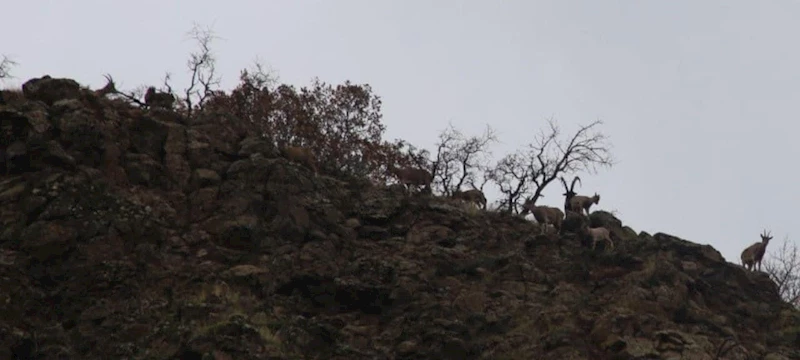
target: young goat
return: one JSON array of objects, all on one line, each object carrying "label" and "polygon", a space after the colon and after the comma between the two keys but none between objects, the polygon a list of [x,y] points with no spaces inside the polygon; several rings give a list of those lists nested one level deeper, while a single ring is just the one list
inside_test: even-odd
[{"label": "young goat", "polygon": [[144,97],[145,104],[151,107],[155,107],[172,108],[175,98],[172,94],[164,92],[157,92],[154,87],[148,87]]},{"label": "young goat", "polygon": [[584,237],[589,236],[592,241],[592,250],[594,250],[598,241],[603,240],[606,244],[605,250],[614,250],[614,244],[611,238],[610,233],[608,229],[604,227],[590,228],[587,222],[582,225],[579,234]]},{"label": "young goat", "polygon": [[752,244],[744,250],[741,254],[742,265],[747,269],[752,271],[757,266],[758,271],[761,271],[761,263],[767,246],[769,242],[773,237],[766,230],[760,235],[761,239],[761,242]]},{"label": "young goat", "polygon": [[303,164],[312,170],[315,175],[319,172],[316,165],[316,159],[314,154],[310,148],[295,146],[287,146],[281,149],[281,155],[285,157],[291,161],[296,162]]},{"label": "young goat", "polygon": [[424,186],[426,191],[430,192],[431,188],[430,187],[432,180],[432,175],[427,170],[409,167],[401,168],[397,168],[393,166],[389,166],[389,172],[396,176],[405,189],[410,185],[414,185],[415,187]]},{"label": "young goat", "polygon": [[524,217],[529,212],[531,212],[536,220],[540,225],[540,234],[544,234],[547,224],[551,224],[556,230],[559,235],[562,229],[562,223],[565,215],[559,208],[546,206],[535,206],[532,201],[528,200],[522,206],[523,209],[520,214]]},{"label": "young goat", "polygon": [[481,209],[485,210],[487,201],[484,194],[481,190],[475,189],[464,191],[457,190],[452,193],[451,198],[465,201],[473,203],[480,207]]},{"label": "young goat", "polygon": [[598,204],[600,200],[600,195],[596,193],[591,197],[577,195],[573,196],[570,200],[570,211],[576,212],[583,215],[585,211],[586,216],[588,216],[590,207],[594,204]]}]

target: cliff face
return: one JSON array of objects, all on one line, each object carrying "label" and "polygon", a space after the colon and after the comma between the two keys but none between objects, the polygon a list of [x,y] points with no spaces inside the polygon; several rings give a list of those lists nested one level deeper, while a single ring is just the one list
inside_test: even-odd
[{"label": "cliff face", "polygon": [[4,92],[0,104],[1,148],[5,172],[0,181],[0,358],[79,359],[217,359],[796,359],[800,358],[800,314],[781,301],[769,277],[726,262],[716,250],[663,234],[638,234],[605,211],[594,212],[588,221],[611,228],[616,247],[613,251],[592,250],[572,233],[584,219],[570,217],[563,236],[539,235],[538,225],[528,220],[471,209],[446,198],[406,194],[394,187],[375,187],[362,180],[314,176],[308,169],[280,157],[270,144],[248,134],[236,121],[222,114],[187,124],[171,111],[137,109],[120,102],[99,98],[70,80],[42,78],[27,83],[23,93]]}]

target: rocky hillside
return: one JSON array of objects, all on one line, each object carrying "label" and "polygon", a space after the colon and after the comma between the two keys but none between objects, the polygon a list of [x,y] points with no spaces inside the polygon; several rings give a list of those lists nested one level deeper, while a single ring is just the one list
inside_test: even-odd
[{"label": "rocky hillside", "polygon": [[663,234],[637,233],[606,212],[593,212],[590,222],[612,228],[616,247],[613,251],[592,250],[571,232],[584,220],[569,217],[564,236],[542,235],[533,221],[473,209],[442,197],[405,194],[395,187],[375,187],[362,180],[315,176],[304,167],[277,156],[271,145],[237,127],[235,119],[219,114],[188,123],[170,111],[143,109],[97,96],[71,80],[45,78],[29,80],[20,92],[4,91],[0,100],[1,147],[5,173],[0,180],[0,359],[685,359],[800,359],[800,314],[782,302],[768,276],[726,262],[717,250]]}]

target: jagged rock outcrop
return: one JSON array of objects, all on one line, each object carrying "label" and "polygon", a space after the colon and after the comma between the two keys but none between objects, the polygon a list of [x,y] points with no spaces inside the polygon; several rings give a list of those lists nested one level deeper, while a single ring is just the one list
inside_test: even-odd
[{"label": "jagged rock outcrop", "polygon": [[275,148],[226,116],[200,118],[190,124],[167,110],[140,110],[113,100],[93,98],[71,80],[47,78],[26,83],[23,100],[0,105],[2,163],[5,173],[0,182],[0,358],[163,359],[288,359],[311,358],[348,359],[795,359],[800,357],[800,314],[781,301],[769,277],[726,262],[716,250],[663,234],[638,234],[610,214],[596,210],[589,219],[593,226],[605,225],[612,229],[616,250],[591,252],[572,232],[584,219],[567,219],[564,236],[539,235],[538,226],[528,220],[472,210],[436,196],[405,196],[401,190],[311,174],[306,168],[277,156]]}]

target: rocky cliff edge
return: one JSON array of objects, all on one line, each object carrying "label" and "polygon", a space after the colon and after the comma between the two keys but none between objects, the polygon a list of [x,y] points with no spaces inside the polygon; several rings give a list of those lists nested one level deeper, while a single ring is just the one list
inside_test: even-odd
[{"label": "rocky cliff edge", "polygon": [[45,77],[27,82],[21,92],[0,92],[1,158],[5,172],[0,181],[0,358],[37,359],[705,359],[800,359],[800,313],[782,302],[768,276],[725,261],[717,250],[661,233],[638,233],[606,212],[595,211],[588,221],[611,228],[616,247],[613,251],[592,250],[572,233],[583,219],[567,218],[564,236],[540,235],[538,225],[528,220],[473,209],[442,197],[406,194],[395,187],[372,186],[364,180],[314,176],[308,170],[277,155],[271,144],[249,133],[226,114],[208,115],[189,124],[170,110],[141,110],[119,101],[99,98],[72,80]]}]

